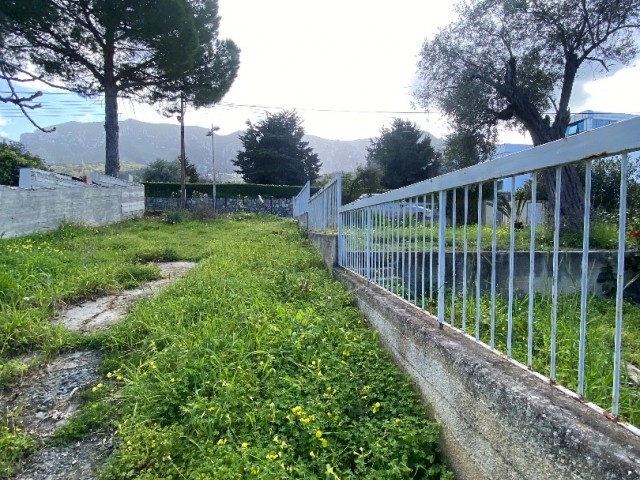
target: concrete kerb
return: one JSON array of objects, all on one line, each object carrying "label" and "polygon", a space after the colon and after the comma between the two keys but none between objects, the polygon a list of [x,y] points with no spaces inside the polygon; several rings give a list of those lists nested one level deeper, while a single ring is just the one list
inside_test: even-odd
[{"label": "concrete kerb", "polygon": [[640,440],[632,433],[523,369],[448,327],[440,328],[436,319],[363,279],[336,267],[333,274],[354,291],[356,303],[379,334],[381,341],[397,362],[414,378],[431,414],[443,427],[442,445],[449,465],[459,478],[476,479],[480,478],[547,479],[551,478],[598,479],[640,478]]},{"label": "concrete kerb", "polygon": [[337,244],[335,235],[308,233],[310,241],[317,246],[324,261],[338,279],[354,292],[355,301],[374,329],[378,330],[381,342],[400,366],[415,380],[428,412],[442,427],[442,446],[448,463],[458,478],[469,479],[621,479],[640,479],[640,439],[636,435],[530,372],[447,326],[441,328],[436,318],[356,275],[336,266]]}]

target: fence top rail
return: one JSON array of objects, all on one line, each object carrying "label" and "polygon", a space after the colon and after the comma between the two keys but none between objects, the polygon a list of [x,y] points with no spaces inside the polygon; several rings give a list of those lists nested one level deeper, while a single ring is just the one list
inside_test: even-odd
[{"label": "fence top rail", "polygon": [[309,201],[311,202],[312,201],[316,198],[320,196],[326,191],[332,187],[332,186],[338,182],[338,177],[339,179],[340,174],[336,174],[326,185],[312,196]]},{"label": "fence top rail", "polygon": [[640,150],[640,116],[603,127],[489,161],[368,198],[355,201],[342,207],[339,211],[344,212],[438,192],[531,172],[557,166],[561,166],[589,159],[596,159]]},{"label": "fence top rail", "polygon": [[311,182],[307,181],[299,193],[293,197],[294,201],[301,197],[301,196],[305,194],[305,192],[310,191],[310,183]]}]

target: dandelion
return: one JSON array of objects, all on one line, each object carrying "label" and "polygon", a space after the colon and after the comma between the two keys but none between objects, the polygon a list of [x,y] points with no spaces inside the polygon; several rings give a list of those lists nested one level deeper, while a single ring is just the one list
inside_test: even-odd
[{"label": "dandelion", "polygon": [[266,458],[270,460],[274,460],[278,458],[278,454],[274,453],[268,453],[266,456]]},{"label": "dandelion", "polygon": [[225,445],[227,442],[227,440],[222,438],[218,440],[217,443],[218,446]]},{"label": "dandelion", "polygon": [[320,438],[320,441],[323,448],[327,448],[328,446],[328,441],[323,437],[324,438]]},{"label": "dandelion", "polygon": [[320,430],[316,430],[315,434],[316,438],[320,439],[323,435],[323,432]]},{"label": "dandelion", "polygon": [[377,412],[381,406],[381,404],[380,402],[376,402],[373,407],[372,409],[372,413],[374,414],[377,413]]},{"label": "dandelion", "polygon": [[242,449],[246,449],[249,445],[249,443],[247,442],[242,442],[241,447]]}]

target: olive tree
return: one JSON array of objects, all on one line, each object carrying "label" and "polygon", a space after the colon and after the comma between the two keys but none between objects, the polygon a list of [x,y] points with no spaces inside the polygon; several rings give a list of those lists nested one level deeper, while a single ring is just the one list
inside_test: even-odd
[{"label": "olive tree", "polygon": [[[596,73],[606,72],[616,65],[628,64],[638,52],[636,35],[640,19],[640,0],[465,0],[457,5],[458,19],[438,33],[433,39],[425,41],[420,54],[419,69],[423,83],[416,93],[417,100],[424,107],[441,109],[454,125],[477,130],[493,131],[499,123],[527,130],[535,146],[563,138],[570,119],[570,101],[575,82],[580,72],[588,66]],[[574,167],[564,167],[562,173],[561,212],[565,225],[577,229],[582,218],[583,192],[581,180]],[[545,176],[550,200],[554,198],[553,172],[547,172]]]}]

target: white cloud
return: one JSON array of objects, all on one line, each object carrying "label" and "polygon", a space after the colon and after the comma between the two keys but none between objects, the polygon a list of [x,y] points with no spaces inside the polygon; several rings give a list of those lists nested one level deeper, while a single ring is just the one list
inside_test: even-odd
[{"label": "white cloud", "polygon": [[[408,0],[393,3],[358,0],[329,0],[323,1],[275,0],[269,3],[250,0],[220,0],[221,36],[233,39],[241,49],[241,65],[238,77],[221,104],[212,109],[188,112],[185,118],[186,124],[206,126],[213,122],[221,127],[221,134],[243,129],[247,120],[257,121],[264,116],[264,108],[250,108],[243,105],[296,108],[303,119],[306,132],[330,138],[350,139],[376,136],[383,125],[399,114],[371,113],[371,111],[411,111],[411,87],[415,77],[417,56],[424,39],[453,18],[450,4]],[[158,122],[168,121],[150,107],[122,105],[122,117]],[[424,115],[406,115],[435,134],[443,132],[443,125],[433,116]]]},{"label": "white cloud", "polygon": [[585,110],[591,110],[604,112],[621,113],[628,113],[640,115],[640,97],[637,93],[638,85],[640,85],[640,68],[637,63],[628,67],[618,70],[612,75],[594,80],[584,85],[584,90],[586,94],[584,100],[576,104],[572,111],[577,112]]},{"label": "white cloud", "polygon": [[[367,0],[274,0],[267,2],[256,0],[219,0],[221,20],[221,37],[233,39],[241,49],[241,64],[238,77],[221,103],[212,108],[188,111],[185,118],[186,124],[207,127],[213,123],[220,126],[222,135],[243,129],[247,120],[257,121],[264,117],[266,107],[296,108],[303,119],[307,133],[338,139],[370,138],[378,135],[380,128],[396,116],[408,118],[435,135],[442,137],[450,130],[442,117],[434,113],[408,114],[383,112],[412,112],[412,91],[415,84],[418,55],[423,41],[454,19],[452,3],[417,0],[401,0],[393,3]],[[593,81],[586,75],[576,87],[572,111],[586,109],[631,112],[640,112],[640,96],[634,94],[640,78],[637,66],[618,71],[607,78]],[[142,121],[169,123],[177,121],[160,115],[154,107],[122,100],[119,107],[120,119],[135,118]],[[516,132],[501,132],[501,142],[528,143],[528,138]],[[34,88],[52,91],[50,86],[33,84]],[[80,119],[103,120],[99,114]],[[71,118],[57,118],[57,123]]]}]

